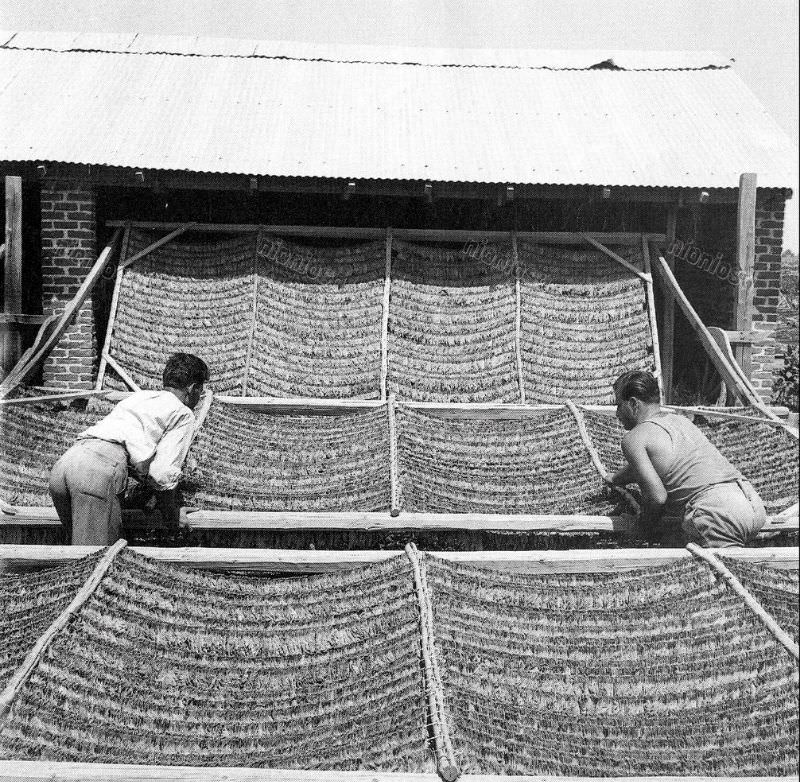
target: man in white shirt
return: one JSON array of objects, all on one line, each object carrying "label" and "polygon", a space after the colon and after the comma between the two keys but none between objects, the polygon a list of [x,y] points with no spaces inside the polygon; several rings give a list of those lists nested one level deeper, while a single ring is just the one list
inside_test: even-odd
[{"label": "man in white shirt", "polygon": [[120,537],[121,517],[120,495],[124,493],[129,470],[139,479],[158,492],[159,506],[166,521],[177,526],[178,510],[174,491],[181,477],[181,468],[190,447],[195,419],[192,410],[198,403],[209,375],[208,366],[193,354],[175,353],[168,359],[163,374],[163,391],[138,391],[123,400],[102,420],[79,435],[76,442],[58,461],[51,472],[49,490],[58,515],[73,545],[110,545]]}]

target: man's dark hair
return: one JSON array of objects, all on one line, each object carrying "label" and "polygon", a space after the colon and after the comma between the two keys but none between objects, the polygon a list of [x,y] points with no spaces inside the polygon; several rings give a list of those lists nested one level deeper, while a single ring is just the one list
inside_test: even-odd
[{"label": "man's dark hair", "polygon": [[615,381],[613,388],[620,400],[627,401],[634,397],[645,403],[660,403],[660,391],[658,383],[652,373],[640,370],[635,370],[624,373]]},{"label": "man's dark hair", "polygon": [[186,353],[175,353],[168,358],[164,369],[162,378],[164,387],[183,389],[195,383],[201,383],[209,380],[209,369],[205,362],[195,355]]}]

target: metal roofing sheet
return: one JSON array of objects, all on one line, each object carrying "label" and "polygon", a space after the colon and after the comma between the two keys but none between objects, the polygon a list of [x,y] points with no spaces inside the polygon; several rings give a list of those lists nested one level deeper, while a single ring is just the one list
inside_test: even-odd
[{"label": "metal roofing sheet", "polygon": [[44,161],[260,175],[487,182],[712,187],[737,187],[740,172],[755,171],[762,187],[793,187],[797,150],[731,69],[641,71],[418,67],[391,64],[225,57],[136,56],[91,52],[58,52],[0,48],[0,160]]}]

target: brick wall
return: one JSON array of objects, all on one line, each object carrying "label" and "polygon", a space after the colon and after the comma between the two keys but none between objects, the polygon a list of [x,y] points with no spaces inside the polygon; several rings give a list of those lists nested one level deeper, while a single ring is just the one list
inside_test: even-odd
[{"label": "brick wall", "polygon": [[765,194],[759,193],[756,206],[753,329],[757,339],[770,341],[754,345],[752,351],[752,383],[765,401],[770,402],[775,374],[783,362],[775,355],[780,352],[775,340],[775,331],[777,327],[782,243],[785,201],[782,195]]},{"label": "brick wall", "polygon": [[[58,181],[43,183],[41,191],[41,248],[43,313],[47,315],[62,312],[65,306],[75,295],[97,257],[96,237],[95,192],[91,187],[73,182]],[[82,389],[91,387],[96,354],[96,342],[91,297],[89,297],[73,322],[45,362],[43,369],[44,384],[53,387]]]}]

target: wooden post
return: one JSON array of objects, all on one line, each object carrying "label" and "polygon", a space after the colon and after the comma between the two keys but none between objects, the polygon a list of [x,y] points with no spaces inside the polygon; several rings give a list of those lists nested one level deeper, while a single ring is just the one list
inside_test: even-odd
[{"label": "wooden post", "polygon": [[[14,314],[22,313],[22,177],[8,176],[5,179],[5,211],[4,296],[4,312]],[[13,327],[9,324],[4,331],[2,342],[2,366],[9,369],[19,360],[22,345],[19,327]]]},{"label": "wooden post", "polygon": [[[666,294],[663,298],[661,341],[661,368],[664,399],[668,402],[672,402],[673,376],[674,335],[675,323],[675,307],[674,298]],[[670,269],[674,273],[674,258],[670,250],[674,243],[676,234],[677,214],[677,206],[673,206],[668,209],[667,217],[665,259]]]},{"label": "wooden post", "polygon": [[[739,283],[736,290],[734,330],[750,331],[752,325],[754,274],[756,194],[757,178],[756,173],[744,173],[740,176],[737,221],[737,267],[739,275]],[[737,343],[734,348],[734,357],[748,379],[752,373],[752,348],[750,343]]]}]

